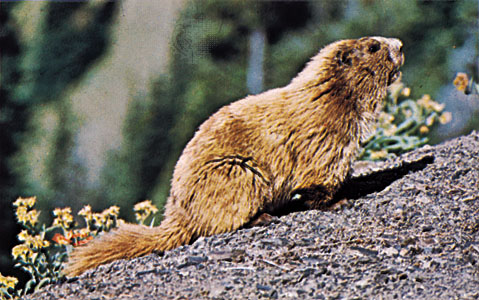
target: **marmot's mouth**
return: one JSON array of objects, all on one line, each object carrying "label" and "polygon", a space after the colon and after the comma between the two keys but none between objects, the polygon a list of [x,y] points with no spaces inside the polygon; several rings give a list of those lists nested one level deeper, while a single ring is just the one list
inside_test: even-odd
[{"label": "marmot's mouth", "polygon": [[388,86],[395,82],[399,77],[400,77],[401,73],[397,67],[390,72],[388,79]]}]

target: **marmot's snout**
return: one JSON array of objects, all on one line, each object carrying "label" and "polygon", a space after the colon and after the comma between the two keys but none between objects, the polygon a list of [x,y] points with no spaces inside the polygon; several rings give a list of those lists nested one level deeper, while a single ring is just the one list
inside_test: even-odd
[{"label": "marmot's snout", "polygon": [[388,85],[389,85],[396,81],[400,77],[401,73],[399,69],[404,63],[403,44],[399,39],[393,38],[382,38],[389,46],[389,59],[393,64],[393,68],[389,74],[388,81]]},{"label": "marmot's snout", "polygon": [[398,39],[391,38],[389,43],[390,47],[390,56],[392,61],[395,65],[398,68],[402,66],[404,62],[403,46],[402,42]]},{"label": "marmot's snout", "polygon": [[398,68],[402,66],[404,62],[403,48],[403,44],[401,40],[394,38],[374,37],[372,37],[378,41],[383,42],[387,44],[389,49],[389,60],[393,63],[396,68]]}]

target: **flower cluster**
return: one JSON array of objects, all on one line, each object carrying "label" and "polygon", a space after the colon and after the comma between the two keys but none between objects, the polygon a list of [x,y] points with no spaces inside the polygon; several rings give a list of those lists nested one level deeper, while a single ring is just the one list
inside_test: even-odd
[{"label": "flower cluster", "polygon": [[479,84],[474,82],[473,80],[469,80],[468,76],[466,73],[459,72],[456,76],[453,82],[453,83],[457,90],[466,94],[466,95],[471,94],[479,94]]},{"label": "flower cluster", "polygon": [[427,143],[428,139],[425,135],[429,133],[431,127],[438,123],[445,124],[451,121],[452,116],[450,112],[443,112],[444,108],[444,104],[440,104],[432,99],[429,95],[423,95],[420,99],[416,100],[410,99],[410,89],[399,82],[391,86],[389,96],[383,111],[380,114],[378,121],[378,127],[376,133],[365,143],[360,158],[366,160],[382,160],[416,148]]},{"label": "flower cluster", "polygon": [[23,198],[19,197],[13,204],[16,209],[16,214],[17,220],[21,225],[29,227],[33,227],[37,224],[40,213],[34,209],[32,209],[36,202],[36,197]]},{"label": "flower cluster", "polygon": [[[39,213],[34,207],[36,203],[36,197],[18,198],[13,204],[15,208],[18,223],[22,225],[23,229],[17,236],[21,244],[15,246],[12,250],[12,255],[17,265],[32,276],[23,290],[14,288],[18,281],[15,277],[5,277],[0,274],[0,299],[15,299],[46,284],[55,282],[62,277],[61,270],[71,248],[87,243],[100,233],[116,227],[124,221],[118,218],[119,214],[119,206],[113,206],[99,213],[93,212],[91,206],[87,205],[78,212],[78,216],[83,218],[86,227],[76,228],[71,208],[67,207],[54,209],[53,214],[54,218],[51,226],[40,225],[38,219]],[[159,211],[149,200],[135,206],[135,210],[141,217],[141,223],[150,215]]]},{"label": "flower cluster", "polygon": [[152,214],[154,214],[158,212],[158,208],[152,204],[151,200],[145,200],[145,201],[135,204],[134,208],[135,214],[136,219],[139,224],[144,224],[145,220]]},{"label": "flower cluster", "polygon": [[460,92],[465,92],[468,86],[469,80],[467,74],[460,72],[458,73],[457,73],[456,77],[453,82],[453,83],[457,90],[462,91]]},{"label": "flower cluster", "polygon": [[[44,226],[40,228],[38,222],[38,218],[40,214],[34,207],[36,203],[36,197],[23,198],[19,197],[13,204],[18,222],[24,228],[17,236],[18,240],[22,243],[13,247],[12,251],[12,255],[16,263],[15,267],[19,267],[30,274],[31,278],[25,286],[24,293],[32,289],[33,287],[38,288],[47,283],[51,282],[54,272],[59,270],[59,262],[55,264],[51,264],[52,259],[57,259],[51,256],[48,250],[52,245],[46,237],[47,231]],[[16,279],[12,277],[4,277],[0,273],[1,299],[14,299],[22,294],[22,290],[15,290]]]},{"label": "flower cluster", "polygon": [[13,299],[15,296],[9,291],[15,291],[14,289],[17,283],[18,283],[18,279],[14,277],[8,276],[4,276],[0,274],[0,290],[4,293],[0,293],[0,299]]},{"label": "flower cluster", "polygon": [[43,248],[49,247],[49,242],[45,240],[45,233],[34,235],[36,231],[35,227],[38,222],[38,217],[40,213],[33,208],[36,202],[36,197],[24,198],[19,197],[13,204],[16,209],[16,214],[18,222],[26,228],[18,234],[18,240],[24,243],[15,246],[12,250],[13,259],[21,258],[24,262],[33,263],[37,257],[37,252]]},{"label": "flower cluster", "polygon": [[122,220],[118,220],[119,210],[120,208],[117,206],[112,206],[99,213],[94,213],[92,214],[93,224],[98,231],[99,229],[99,232],[104,231],[108,231],[112,228],[118,227],[117,226],[117,222]]},{"label": "flower cluster", "polygon": [[54,219],[53,224],[55,226],[59,226],[65,229],[70,227],[73,222],[73,217],[71,214],[71,207],[67,207],[62,209],[58,208],[54,209],[53,214],[56,218]]},{"label": "flower cluster", "polygon": [[119,207],[117,206],[113,206],[100,213],[93,213],[90,205],[85,205],[78,213],[79,216],[83,217],[86,227],[77,229],[72,229],[73,217],[71,214],[71,209],[68,207],[61,209],[59,208],[55,209],[53,213],[56,217],[53,222],[53,225],[61,227],[63,233],[55,233],[52,239],[57,245],[70,246],[68,245],[77,246],[82,245],[93,239],[93,237],[104,231],[108,231],[116,227],[118,223]]}]

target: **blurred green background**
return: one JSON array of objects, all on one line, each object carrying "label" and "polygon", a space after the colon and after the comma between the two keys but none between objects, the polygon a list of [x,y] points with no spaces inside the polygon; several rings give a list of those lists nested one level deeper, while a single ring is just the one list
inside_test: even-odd
[{"label": "blurred green background", "polygon": [[75,213],[86,203],[98,211],[115,204],[121,206],[121,217],[131,220],[133,204],[149,198],[160,207],[165,202],[174,165],[187,141],[191,138],[198,125],[221,106],[250,94],[287,84],[321,47],[335,40],[373,35],[401,38],[407,61],[403,68],[403,80],[411,89],[414,98],[428,93],[453,113],[453,121],[431,133],[434,143],[479,128],[479,104],[454,90],[452,83],[457,71],[465,72],[477,79],[479,75],[479,1],[369,0],[291,2],[219,1],[128,0],[113,2],[104,1],[74,2],[21,1],[0,3],[1,84],[0,90],[0,230],[3,241],[0,256],[0,273],[20,276],[11,270],[10,250],[16,243],[16,227],[11,203],[19,196],[37,196],[43,219],[47,222],[54,207],[71,206]]}]

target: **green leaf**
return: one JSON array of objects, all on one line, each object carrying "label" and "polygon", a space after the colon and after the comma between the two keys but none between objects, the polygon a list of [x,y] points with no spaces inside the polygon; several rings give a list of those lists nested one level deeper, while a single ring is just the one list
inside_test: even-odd
[{"label": "green leaf", "polygon": [[34,290],[35,292],[39,290],[41,288],[47,284],[49,284],[52,280],[51,278],[47,277],[45,278],[43,278],[36,286]]},{"label": "green leaf", "polygon": [[30,279],[25,285],[24,293],[26,294],[27,293],[36,285],[36,280],[32,279]]},{"label": "green leaf", "polygon": [[149,226],[152,227],[154,227],[155,217],[153,217],[151,221]]},{"label": "green leaf", "polygon": [[2,298],[3,300],[5,296],[9,298],[5,298],[6,299],[13,299],[13,297],[8,290],[9,289],[4,288],[0,288],[0,292],[2,293],[1,298],[1,300]]}]

